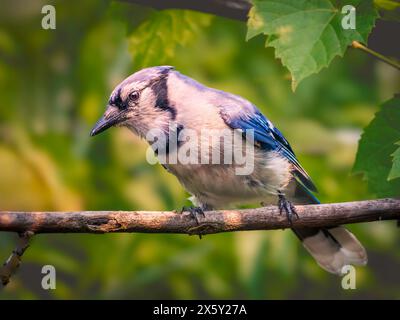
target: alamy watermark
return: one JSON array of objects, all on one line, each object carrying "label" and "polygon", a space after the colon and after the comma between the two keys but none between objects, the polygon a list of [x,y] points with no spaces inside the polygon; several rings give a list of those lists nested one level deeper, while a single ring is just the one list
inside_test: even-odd
[{"label": "alamy watermark", "polygon": [[42,268],[41,272],[44,276],[42,278],[41,285],[44,290],[55,290],[56,288],[56,270],[54,266],[52,265],[44,265]]},{"label": "alamy watermark", "polygon": [[44,14],[41,23],[42,28],[46,30],[50,29],[55,30],[56,28],[56,10],[54,6],[52,5],[44,5],[42,8],[41,13]]},{"label": "alamy watermark", "polygon": [[356,288],[356,270],[354,266],[350,265],[346,265],[342,267],[341,272],[342,276],[341,285],[344,290],[348,290],[350,289],[355,290]]},{"label": "alamy watermark", "polygon": [[344,30],[348,30],[350,29],[355,30],[356,28],[356,9],[354,6],[350,5],[346,5],[342,7],[341,13],[345,15],[344,16],[341,21],[341,25]]},{"label": "alamy watermark", "polygon": [[248,175],[252,173],[254,169],[254,159],[255,155],[254,138],[254,130],[239,130],[225,129],[217,130],[203,129],[199,130],[185,129],[181,129],[176,126],[170,126],[168,132],[157,129],[152,129],[147,133],[146,138],[150,146],[146,153],[146,159],[151,164],[160,163],[164,165],[214,165],[218,164],[227,165],[233,165],[236,175]]}]

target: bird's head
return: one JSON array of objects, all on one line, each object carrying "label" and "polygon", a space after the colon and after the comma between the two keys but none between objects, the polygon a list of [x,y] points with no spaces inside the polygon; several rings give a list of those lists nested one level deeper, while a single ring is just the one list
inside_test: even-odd
[{"label": "bird's head", "polygon": [[167,81],[169,72],[174,68],[169,66],[159,66],[141,70],[131,75],[118,85],[113,91],[111,95],[105,112],[101,119],[97,122],[91,132],[91,136],[94,136],[113,126],[126,126],[139,136],[144,137],[150,129],[167,130],[169,123],[175,116],[175,111],[168,98],[168,85]]}]

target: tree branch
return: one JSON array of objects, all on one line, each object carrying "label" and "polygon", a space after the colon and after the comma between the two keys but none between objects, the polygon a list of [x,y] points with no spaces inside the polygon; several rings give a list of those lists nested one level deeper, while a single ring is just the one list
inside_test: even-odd
[{"label": "tree branch", "polygon": [[300,218],[293,221],[293,225],[289,224],[285,215],[280,215],[278,206],[270,206],[254,209],[214,211],[206,212],[205,217],[201,217],[199,226],[188,213],[137,211],[126,212],[122,211],[70,212],[0,212],[0,231],[8,231],[21,233],[29,231],[36,233],[98,233],[121,232],[160,233],[196,234],[208,234],[234,231],[283,229],[293,227],[320,227],[381,220],[400,220],[400,199],[380,199],[354,202],[314,205],[298,205],[296,209]]},{"label": "tree branch", "polygon": [[205,217],[200,219],[199,224],[187,213],[180,214],[175,212],[127,211],[40,212],[0,212],[0,231],[18,232],[20,236],[19,243],[9,258],[0,269],[0,280],[4,286],[8,283],[11,276],[18,268],[21,258],[33,235],[39,233],[99,233],[122,232],[193,234],[199,235],[235,231],[282,229],[294,227],[322,227],[380,220],[400,220],[400,199],[380,199],[354,202],[314,205],[300,205],[295,207],[300,218],[294,220],[292,226],[287,220],[286,215],[280,215],[278,206],[270,206],[254,209],[214,211],[206,212]]},{"label": "tree branch", "polygon": [[34,232],[28,231],[19,235],[19,240],[15,249],[14,249],[9,257],[0,269],[0,279],[3,286],[7,285],[11,277],[16,271],[20,265],[22,256],[29,245],[29,244]]},{"label": "tree branch", "polygon": [[247,21],[247,14],[250,9],[251,5],[249,0],[205,0],[199,1],[177,0],[120,0],[120,1],[132,3],[151,7],[157,9],[186,9],[209,13],[224,17],[242,21]]}]

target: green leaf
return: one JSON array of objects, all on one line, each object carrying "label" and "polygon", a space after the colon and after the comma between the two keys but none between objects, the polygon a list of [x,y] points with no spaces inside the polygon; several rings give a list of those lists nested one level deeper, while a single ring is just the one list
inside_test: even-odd
[{"label": "green leaf", "polygon": [[[392,180],[398,178],[400,178],[400,147],[392,154],[393,160],[393,165],[389,174],[388,180]],[[395,144],[400,145],[400,141]]]},{"label": "green leaf", "polygon": [[400,8],[400,2],[397,0],[374,0],[375,5],[379,8],[381,9],[388,10],[395,10],[398,8]]},{"label": "green leaf", "polygon": [[374,3],[377,8],[381,11],[382,11],[381,16],[382,19],[384,20],[400,22],[400,9],[399,11],[400,5],[400,1],[398,0],[374,0]]},{"label": "green leaf", "polygon": [[[288,68],[292,76],[292,86],[293,92],[302,80],[312,74],[319,72],[322,68],[327,67],[334,57],[338,55],[343,56],[348,46],[355,40],[365,43],[378,15],[372,0],[356,0],[336,1],[334,6],[330,0],[252,0],[254,5],[249,13],[247,40],[259,34],[267,35],[266,45],[275,48],[275,57],[281,59],[283,65]],[[356,9],[356,29],[342,29],[342,19],[345,15],[341,13],[342,7],[346,5],[353,5]]]},{"label": "green leaf", "polygon": [[[400,179],[392,180],[397,177],[400,172],[399,167],[400,161],[400,152],[396,145],[400,137],[400,96],[398,95],[383,104],[381,110],[376,113],[375,117],[365,129],[360,141],[353,171],[363,173],[368,182],[369,189],[379,196],[398,196],[400,193]],[[393,162],[391,155],[394,155]]]},{"label": "green leaf", "polygon": [[174,56],[175,49],[179,46],[185,46],[195,41],[200,34],[202,30],[210,24],[212,16],[207,14],[185,10],[165,10],[161,11],[154,11],[149,18],[136,29],[130,36],[130,42],[129,47],[133,57],[135,67],[140,68],[149,66],[165,64],[170,58]]}]

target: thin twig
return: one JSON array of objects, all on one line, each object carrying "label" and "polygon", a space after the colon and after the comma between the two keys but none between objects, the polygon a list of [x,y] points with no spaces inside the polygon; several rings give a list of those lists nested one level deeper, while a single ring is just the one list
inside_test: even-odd
[{"label": "thin twig", "polygon": [[357,41],[353,41],[352,44],[353,47],[357,49],[360,49],[370,54],[388,64],[400,70],[400,63],[381,54],[363,45]]}]

